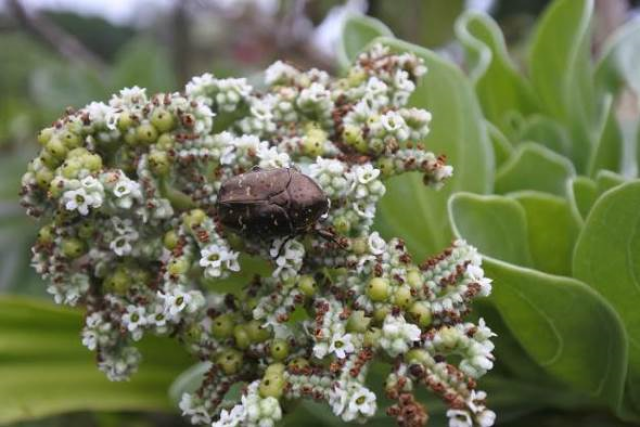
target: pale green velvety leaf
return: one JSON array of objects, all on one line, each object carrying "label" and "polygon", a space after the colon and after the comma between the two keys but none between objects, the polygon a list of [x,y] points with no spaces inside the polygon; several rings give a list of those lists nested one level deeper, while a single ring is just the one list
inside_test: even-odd
[{"label": "pale green velvety leaf", "polygon": [[568,159],[542,146],[532,143],[527,143],[519,146],[509,162],[502,166],[498,171],[496,177],[496,192],[502,194],[522,190],[534,190],[564,196],[566,192],[566,181],[575,175],[574,167]]},{"label": "pale green velvety leaf", "polygon": [[572,213],[568,201],[564,198],[544,193],[529,191],[510,194],[524,209],[526,217],[529,246],[535,268],[544,272],[558,275],[571,276],[573,248],[580,229],[580,225]]},{"label": "pale green velvety leaf", "polygon": [[517,142],[535,142],[540,144],[559,154],[566,156],[570,155],[571,144],[570,137],[567,133],[566,128],[556,121],[550,118],[538,114],[534,114],[525,118],[520,127],[516,136]]},{"label": "pale green velvety leaf", "polygon": [[138,38],[128,43],[118,54],[117,60],[112,75],[112,91],[118,91],[125,87],[139,86],[146,89],[149,96],[159,92],[169,92],[177,89],[177,83],[173,71],[172,63],[167,50],[157,43],[144,38]]},{"label": "pale green velvety leaf", "polygon": [[624,177],[616,173],[604,170],[597,173],[596,180],[597,193],[599,197],[600,196],[610,189],[622,184],[627,181]]},{"label": "pale green velvety leaf", "polygon": [[116,383],[108,381],[95,365],[95,356],[81,345],[80,332],[84,322],[81,310],[57,307],[50,303],[14,297],[0,297],[0,398],[0,424],[37,418],[71,411],[92,410],[110,411],[133,410],[172,411],[176,409],[168,397],[167,391],[172,382],[189,364],[190,359],[176,343],[165,339],[150,337],[143,340],[140,344],[144,359],[139,371],[129,382]]},{"label": "pale green velvety leaf", "polygon": [[463,14],[456,23],[456,33],[464,47],[470,71],[470,76],[474,83],[476,92],[486,118],[498,126],[505,134],[510,130],[506,119],[509,112],[516,110],[524,115],[528,115],[538,110],[537,101],[529,83],[514,67],[509,57],[501,30],[494,20],[490,16],[478,12],[470,11]]},{"label": "pale green velvety leaf", "polygon": [[606,90],[612,93],[617,93],[622,85],[626,84],[634,90],[636,94],[640,94],[640,75],[638,71],[640,68],[640,22],[633,20],[621,27],[609,38],[602,50],[602,54],[596,69],[596,81],[602,90]]},{"label": "pale green velvety leaf", "polygon": [[448,163],[454,167],[454,174],[439,192],[425,187],[419,174],[409,174],[386,181],[387,191],[379,206],[377,226],[386,237],[396,236],[405,239],[409,248],[417,259],[437,253],[450,244],[452,236],[447,217],[447,200],[450,195],[458,191],[485,193],[491,191],[493,183],[493,154],[475,95],[468,80],[455,65],[430,51],[407,43],[390,39],[381,39],[385,44],[398,51],[410,51],[422,58],[429,69],[410,100],[411,105],[429,110],[433,115],[431,130],[425,141],[425,146],[436,153],[446,155]]},{"label": "pale green velvety leaf", "polygon": [[596,200],[598,196],[596,183],[588,177],[578,176],[571,179],[568,183],[568,187],[569,199],[574,207],[581,220],[585,220],[593,204]]},{"label": "pale green velvety leaf", "polygon": [[506,137],[497,127],[490,122],[486,120],[487,131],[492,144],[495,157],[496,166],[498,167],[505,163],[512,155],[514,150],[508,139]]},{"label": "pale green velvety leaf", "polygon": [[635,402],[640,407],[640,332],[640,181],[633,181],[614,188],[602,195],[594,205],[577,242],[574,259],[574,275],[592,287],[607,299],[621,316],[629,337],[629,375]]},{"label": "pale green velvety leaf", "polygon": [[393,37],[391,30],[383,23],[377,19],[361,15],[350,15],[345,22],[338,47],[338,55],[341,66],[345,67],[354,61],[359,53],[373,40],[378,37]]},{"label": "pale green velvety leaf", "polygon": [[529,57],[531,80],[535,91],[541,100],[542,106],[547,115],[556,119],[570,129],[572,139],[571,156],[578,172],[586,170],[592,143],[590,134],[595,116],[595,107],[592,75],[590,23],[593,12],[593,0],[559,0],[552,3],[541,18],[534,36]]},{"label": "pale green velvety leaf", "polygon": [[614,100],[613,96],[609,95],[605,97],[603,112],[603,121],[596,144],[589,163],[589,175],[593,177],[599,170],[608,170],[620,173],[622,165],[623,141],[622,133],[617,121]]},{"label": "pale green velvety leaf", "polygon": [[506,197],[498,196],[485,196],[467,193],[459,193],[452,196],[449,202],[449,214],[455,235],[462,237],[477,248],[484,255],[521,265],[532,266],[532,260],[527,243],[527,235],[526,212],[516,201]]},{"label": "pale green velvety leaf", "polygon": [[605,300],[585,284],[574,279],[546,274],[538,271],[524,268],[493,259],[485,259],[483,266],[487,275],[495,281],[491,299],[516,338],[532,358],[548,372],[577,390],[616,409],[621,403],[625,379],[627,358],[627,343],[623,327],[617,314]]}]

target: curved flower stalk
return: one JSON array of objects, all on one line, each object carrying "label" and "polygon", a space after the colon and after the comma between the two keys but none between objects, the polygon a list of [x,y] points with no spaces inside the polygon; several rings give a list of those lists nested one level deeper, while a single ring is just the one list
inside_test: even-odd
[{"label": "curved flower stalk", "polygon": [[[141,358],[134,344],[146,334],[163,334],[179,340],[197,359],[214,362],[197,392],[184,395],[179,407],[193,423],[220,426],[271,426],[285,416],[288,401],[303,399],[323,400],[344,421],[365,422],[378,411],[378,396],[366,385],[367,373],[373,360],[385,361],[390,367],[384,393],[395,402],[386,412],[403,426],[425,425],[428,412],[412,395],[420,385],[431,389],[449,405],[450,426],[492,425],[496,415],[485,407],[486,394],[476,389],[476,380],[493,367],[491,332],[482,321],[477,325],[463,322],[473,299],[489,295],[492,281],[484,277],[476,250],[459,240],[439,256],[415,264],[400,238],[385,240],[372,230],[377,204],[385,192],[384,178],[415,171],[423,174],[425,184],[438,188],[453,171],[444,158],[427,151],[420,142],[429,133],[430,113],[404,106],[426,68],[414,55],[392,53],[380,45],[361,55],[346,77],[337,80],[318,70],[303,71],[279,61],[266,70],[264,91],[255,90],[245,79],[219,79],[209,74],[194,78],[182,93],[148,95],[143,88],[124,89],[107,103],[93,103],[78,111],[70,111],[38,136],[44,148],[23,177],[23,202],[29,214],[45,222],[33,250],[33,265],[50,284],[49,289],[58,303],[86,306],[87,314],[82,343],[97,354],[99,368],[112,380],[125,380],[136,371]],[[257,166],[264,168],[296,167],[316,181],[330,200],[330,212],[309,233],[275,241],[244,239],[222,228],[216,217],[216,197],[222,181]],[[241,254],[260,256],[274,264],[271,275],[259,276],[228,294],[216,293],[216,282],[243,269]],[[222,398],[237,383],[244,387],[241,399],[229,407]]]}]

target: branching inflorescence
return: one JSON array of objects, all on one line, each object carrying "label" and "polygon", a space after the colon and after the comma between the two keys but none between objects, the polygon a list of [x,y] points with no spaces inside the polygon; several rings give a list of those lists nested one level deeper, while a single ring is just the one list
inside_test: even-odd
[{"label": "branching inflorescence", "polygon": [[[423,385],[447,402],[450,426],[491,426],[496,415],[485,407],[486,393],[476,390],[476,380],[492,368],[492,333],[481,320],[478,325],[462,322],[474,297],[487,296],[491,289],[474,248],[459,240],[440,255],[419,264],[413,262],[401,239],[384,240],[372,227],[377,204],[385,192],[383,179],[407,172],[422,172],[425,184],[438,188],[453,170],[420,144],[428,132],[431,115],[425,110],[404,107],[419,78],[426,70],[420,59],[408,53],[396,54],[379,45],[360,56],[345,78],[335,79],[316,68],[305,72],[279,61],[266,70],[263,90],[254,89],[245,79],[218,79],[209,74],[194,78],[183,92],[148,96],[143,88],[124,89],[106,104],[95,102],[78,111],[71,111],[38,135],[43,148],[23,178],[23,202],[29,214],[45,221],[33,250],[33,263],[58,303],[87,307],[82,343],[97,354],[98,366],[112,381],[125,380],[135,372],[142,357],[134,344],[147,333],[172,336],[200,360],[210,362],[210,368],[197,392],[184,394],[180,407],[193,423],[220,426],[270,426],[281,419],[291,401],[301,399],[324,401],[342,420],[364,422],[376,413],[378,397],[365,383],[373,361],[387,363],[386,396],[394,402],[385,411],[404,427],[425,425],[428,414],[412,392]],[[216,197],[222,181],[256,167],[267,168],[294,167],[317,182],[331,202],[328,214],[307,233],[273,241],[242,238],[222,228],[216,217]],[[235,275],[257,258],[269,261],[274,268],[226,294],[215,291],[218,281]],[[240,401],[223,399],[232,386],[243,387]]]}]

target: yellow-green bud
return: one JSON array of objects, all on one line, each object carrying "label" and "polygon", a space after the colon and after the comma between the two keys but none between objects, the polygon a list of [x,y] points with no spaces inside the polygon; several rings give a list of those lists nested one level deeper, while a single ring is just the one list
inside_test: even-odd
[{"label": "yellow-green bud", "polygon": [[159,150],[166,151],[170,150],[173,147],[174,143],[174,137],[169,133],[163,133],[158,139],[156,145],[156,146]]},{"label": "yellow-green bud", "polygon": [[155,108],[151,116],[151,123],[158,131],[162,132],[166,132],[172,130],[175,126],[176,122],[173,115],[169,111],[164,108]]},{"label": "yellow-green bud", "polygon": [[151,170],[154,174],[159,176],[163,176],[168,174],[170,170],[170,159],[167,153],[163,151],[152,151],[149,156],[149,165]]},{"label": "yellow-green bud", "polygon": [[62,142],[63,142],[67,149],[72,149],[77,148],[81,145],[82,141],[80,137],[76,134],[70,131],[66,130],[61,134],[60,138]]},{"label": "yellow-green bud", "polygon": [[407,282],[411,288],[417,289],[422,287],[424,283],[423,277],[421,273],[418,269],[412,269],[408,271],[407,276]]},{"label": "yellow-green bud", "polygon": [[270,345],[270,351],[271,355],[274,359],[279,361],[285,359],[289,354],[289,345],[286,340],[278,339],[273,339]]},{"label": "yellow-green bud", "polygon": [[117,128],[121,131],[123,132],[128,130],[129,129],[133,126],[135,122],[130,113],[126,112],[122,112],[118,117],[117,122]]},{"label": "yellow-green bud", "polygon": [[371,322],[371,318],[365,316],[364,311],[358,310],[352,312],[347,322],[346,328],[348,332],[355,332],[362,333],[367,331]]},{"label": "yellow-green bud", "polygon": [[317,285],[315,279],[310,275],[301,275],[298,280],[298,288],[306,297],[310,297],[314,296],[317,290]]},{"label": "yellow-green bud", "polygon": [[249,334],[246,329],[244,325],[236,325],[234,328],[233,333],[235,341],[237,347],[243,350],[247,349],[252,343]]},{"label": "yellow-green bud", "polygon": [[424,327],[429,326],[432,321],[432,314],[430,308],[423,302],[418,301],[412,304],[408,311],[412,318],[419,326]]},{"label": "yellow-green bud", "polygon": [[252,320],[245,325],[245,329],[249,336],[249,337],[253,343],[260,343],[266,341],[271,336],[269,329],[261,326],[263,325],[257,320]]},{"label": "yellow-green bud", "polygon": [[53,157],[60,160],[64,159],[67,153],[67,149],[63,142],[57,137],[53,136],[47,143],[45,148],[47,153],[48,153]]},{"label": "yellow-green bud", "polygon": [[52,227],[51,223],[40,228],[38,232],[38,242],[42,244],[49,244],[53,242],[53,225]]},{"label": "yellow-green bud", "polygon": [[53,127],[48,127],[50,128],[45,128],[41,130],[38,134],[37,138],[38,142],[42,145],[46,145],[49,141],[53,135],[55,130]]},{"label": "yellow-green bud", "polygon": [[240,369],[242,367],[243,357],[242,353],[234,349],[226,349],[219,353],[216,359],[216,364],[219,365],[225,374],[230,375],[236,374]]},{"label": "yellow-green bud", "polygon": [[395,171],[395,164],[393,159],[388,157],[382,157],[376,162],[376,166],[381,172],[384,177],[389,177],[394,175]]},{"label": "yellow-green bud", "polygon": [[188,214],[183,217],[183,223],[188,229],[192,231],[196,228],[201,225],[203,221],[207,218],[207,214],[201,209],[192,209]]},{"label": "yellow-green bud", "polygon": [[178,245],[179,241],[179,237],[177,233],[173,230],[169,230],[169,231],[165,233],[163,240],[164,247],[168,249],[168,250],[172,250]]},{"label": "yellow-green bud", "polygon": [[214,337],[220,339],[228,338],[232,336],[234,332],[234,327],[235,325],[233,317],[229,314],[222,314],[213,319],[211,326],[211,330]]},{"label": "yellow-green bud", "polygon": [[407,286],[400,286],[395,290],[394,297],[395,305],[401,308],[407,308],[412,301],[411,289]]},{"label": "yellow-green bud", "polygon": [[269,397],[273,397],[277,399],[281,397],[283,393],[284,389],[285,381],[283,374],[273,374],[269,375],[265,375],[258,386],[258,390],[261,397],[265,398]]},{"label": "yellow-green bud", "polygon": [[136,132],[137,139],[138,141],[146,144],[150,144],[154,142],[158,139],[158,132],[154,126],[148,123],[144,123],[137,127]]},{"label": "yellow-green bud", "polygon": [[76,258],[82,255],[85,251],[85,246],[84,242],[76,238],[65,238],[62,242],[61,246],[63,255],[69,258]]},{"label": "yellow-green bud", "polygon": [[36,172],[35,176],[37,183],[41,188],[46,189],[50,186],[51,181],[53,180],[54,176],[53,172],[49,168],[43,167]]},{"label": "yellow-green bud", "polygon": [[317,128],[313,128],[308,130],[306,134],[302,143],[302,150],[304,154],[310,157],[315,158],[324,154],[324,145],[327,138],[326,132],[321,129]]},{"label": "yellow-green bud", "polygon": [[109,291],[113,292],[119,295],[125,295],[127,292],[132,282],[131,277],[128,271],[125,267],[118,267],[115,272],[105,278],[103,282],[103,286]]},{"label": "yellow-green bud", "polygon": [[373,301],[383,301],[388,298],[389,288],[389,281],[386,279],[378,277],[373,277],[375,278],[371,279],[367,287],[366,292],[369,298]]},{"label": "yellow-green bud", "polygon": [[170,261],[167,270],[171,275],[181,275],[186,273],[189,269],[190,265],[188,261],[184,258],[178,258]]}]

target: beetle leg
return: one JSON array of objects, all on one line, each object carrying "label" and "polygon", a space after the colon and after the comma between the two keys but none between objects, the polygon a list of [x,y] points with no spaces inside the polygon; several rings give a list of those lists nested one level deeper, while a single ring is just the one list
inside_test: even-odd
[{"label": "beetle leg", "polygon": [[345,249],[348,247],[348,243],[346,239],[338,237],[332,230],[319,228],[314,230],[316,234],[325,239],[339,246],[340,248]]},{"label": "beetle leg", "polygon": [[285,246],[288,242],[294,238],[294,236],[293,234],[286,237],[285,238],[278,249],[277,255],[274,257],[272,257],[273,262],[274,261],[280,257]]}]

